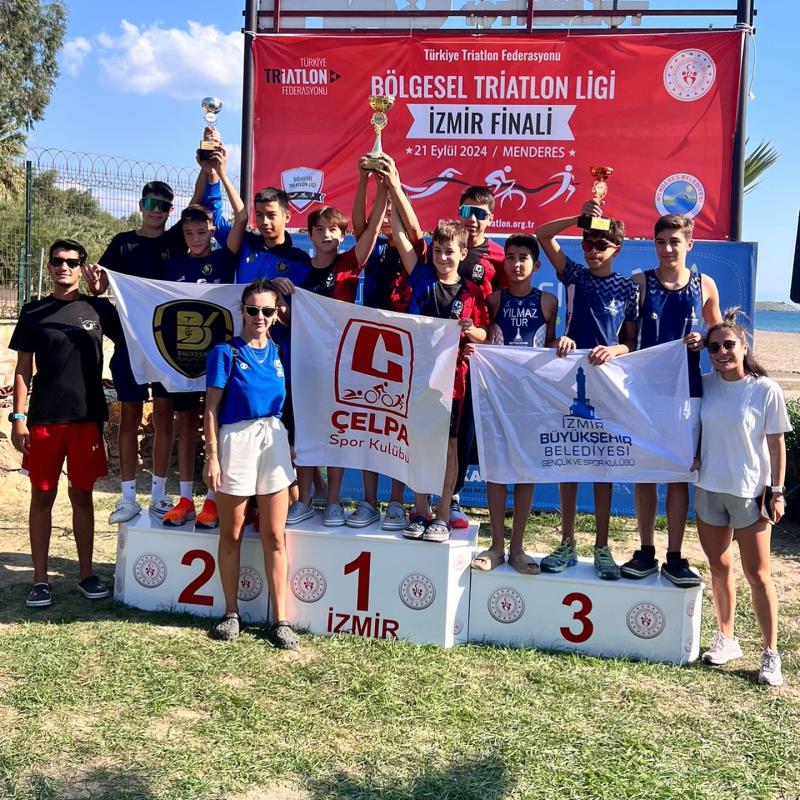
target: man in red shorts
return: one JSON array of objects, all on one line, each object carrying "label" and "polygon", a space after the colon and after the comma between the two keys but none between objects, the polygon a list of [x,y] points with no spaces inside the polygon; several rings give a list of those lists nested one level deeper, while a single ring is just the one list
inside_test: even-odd
[{"label": "man in red shorts", "polygon": [[11,415],[13,444],[23,455],[23,469],[31,479],[29,526],[35,581],[26,601],[28,607],[47,607],[52,603],[47,567],[52,522],[51,514],[65,457],[67,462],[68,491],[73,513],[73,529],[78,553],[80,580],[76,589],[88,599],[102,599],[111,593],[92,572],[94,528],[93,487],[97,478],[108,474],[101,428],[108,415],[102,384],[103,334],[118,342],[122,336],[117,313],[108,299],[81,294],[78,288],[87,251],[76,241],[61,238],[50,247],[48,268],[54,287],[51,295],[24,305],[8,347],[18,352],[14,381],[14,409]]}]

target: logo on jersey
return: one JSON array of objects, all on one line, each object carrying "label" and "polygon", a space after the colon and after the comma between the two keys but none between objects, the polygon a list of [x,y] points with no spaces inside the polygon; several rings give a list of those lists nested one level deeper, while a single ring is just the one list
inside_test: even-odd
[{"label": "logo on jersey", "polygon": [[612,299],[609,303],[604,306],[604,310],[612,316],[616,316],[618,314],[622,311],[622,304],[618,301],[616,299]]},{"label": "logo on jersey", "polygon": [[201,272],[205,275],[207,276],[211,274],[213,270],[213,265],[209,263],[205,263],[201,268]]},{"label": "logo on jersey", "polygon": [[686,49],[677,53],[670,58],[665,67],[663,77],[664,86],[672,97],[683,102],[690,102],[701,98],[710,91],[715,81],[716,69],[714,61],[705,51],[697,49]]},{"label": "logo on jersey", "polygon": [[371,409],[407,418],[414,359],[412,336],[409,332],[398,327],[359,320],[350,320],[346,325],[339,344],[335,368],[335,395],[337,403]]},{"label": "logo on jersey", "polygon": [[89,319],[80,318],[81,325],[84,330],[87,331],[99,330],[100,328],[98,321]]},{"label": "logo on jersey", "polygon": [[700,213],[705,203],[705,190],[703,185],[697,177],[688,173],[675,173],[664,178],[658,186],[655,195],[655,205],[661,215],[678,214],[694,217]]},{"label": "logo on jersey", "polygon": [[297,167],[281,172],[282,189],[287,193],[291,207],[301,212],[313,202],[323,203],[325,196],[321,191],[325,175],[322,170],[306,167]]},{"label": "logo on jersey", "polygon": [[458,318],[462,313],[464,308],[464,304],[459,298],[453,301],[451,308],[451,316],[454,318]]},{"label": "logo on jersey", "polygon": [[279,262],[276,268],[276,271],[281,274],[286,272],[289,268],[289,265],[284,262]]},{"label": "logo on jersey", "polygon": [[233,335],[233,320],[229,309],[203,300],[182,299],[163,303],[155,308],[153,319],[153,334],[159,353],[172,368],[185,377],[196,378],[203,376],[206,370],[206,356],[211,347],[223,342],[230,341]]}]

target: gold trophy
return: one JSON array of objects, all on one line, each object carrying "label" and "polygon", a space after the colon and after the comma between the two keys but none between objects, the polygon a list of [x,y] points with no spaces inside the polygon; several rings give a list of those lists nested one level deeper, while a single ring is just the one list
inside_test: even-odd
[{"label": "gold trophy", "polygon": [[[222,102],[219,98],[213,97],[204,97],[201,102],[201,107],[204,112],[204,118],[207,128],[214,130],[216,129],[215,123],[217,117],[223,106]],[[198,159],[207,160],[215,153],[221,151],[221,146],[219,141],[209,137],[209,133],[206,133],[200,143],[197,152]]]},{"label": "gold trophy", "polygon": [[[590,173],[595,180],[592,189],[592,198],[599,206],[604,200],[608,191],[607,179],[613,174],[613,167],[605,167],[590,167]],[[579,218],[578,225],[585,230],[598,231],[609,231],[611,219],[601,217],[592,217],[587,215],[583,215]]]},{"label": "gold trophy", "polygon": [[395,101],[395,97],[391,95],[373,95],[369,97],[369,104],[374,112],[371,118],[371,123],[374,129],[376,137],[374,145],[372,149],[362,162],[362,168],[369,170],[378,170],[381,166],[380,157],[383,153],[381,145],[381,132],[386,126],[388,122],[387,112],[391,109]]}]

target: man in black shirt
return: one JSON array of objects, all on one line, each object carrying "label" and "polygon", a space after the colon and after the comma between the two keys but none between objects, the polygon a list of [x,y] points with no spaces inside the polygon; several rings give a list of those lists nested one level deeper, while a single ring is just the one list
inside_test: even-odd
[{"label": "man in black shirt", "polygon": [[80,579],[77,588],[87,599],[105,598],[111,593],[92,572],[94,528],[93,487],[97,478],[108,473],[101,427],[108,416],[102,384],[103,334],[117,343],[123,339],[116,311],[108,299],[82,295],[78,288],[87,251],[76,241],[62,238],[51,245],[48,266],[54,287],[52,295],[24,305],[8,347],[18,352],[14,383],[14,410],[11,415],[13,444],[23,455],[23,468],[31,479],[29,526],[35,582],[26,602],[29,607],[47,607],[52,602],[47,567],[53,508],[63,463],[66,457],[74,534],[78,552]]}]

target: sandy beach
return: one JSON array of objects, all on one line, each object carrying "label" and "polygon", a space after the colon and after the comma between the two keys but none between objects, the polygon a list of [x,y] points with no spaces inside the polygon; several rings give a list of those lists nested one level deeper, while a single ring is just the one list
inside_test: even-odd
[{"label": "sandy beach", "polygon": [[756,330],[754,336],[754,353],[759,362],[765,367],[771,377],[778,381],[782,386],[787,397],[800,398],[800,334]]}]

